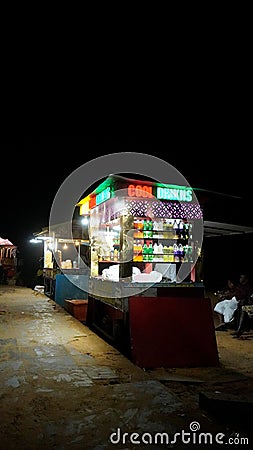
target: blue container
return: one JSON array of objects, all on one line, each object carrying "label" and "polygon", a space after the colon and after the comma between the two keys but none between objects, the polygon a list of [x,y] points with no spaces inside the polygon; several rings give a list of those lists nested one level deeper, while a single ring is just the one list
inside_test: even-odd
[{"label": "blue container", "polygon": [[64,301],[67,299],[88,299],[88,275],[73,275],[71,274],[66,276],[63,274],[57,274],[55,282],[55,299],[54,297],[55,302],[59,304],[60,306],[64,307]]}]

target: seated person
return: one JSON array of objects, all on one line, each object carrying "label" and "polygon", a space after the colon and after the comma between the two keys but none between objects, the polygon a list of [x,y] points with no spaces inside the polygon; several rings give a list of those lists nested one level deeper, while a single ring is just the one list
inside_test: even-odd
[{"label": "seated person", "polygon": [[216,330],[225,330],[228,323],[233,321],[234,313],[238,306],[238,301],[241,296],[241,292],[239,286],[237,286],[234,280],[228,279],[227,286],[228,284],[228,289],[218,294],[220,301],[215,305],[214,310],[219,316],[220,320],[220,324],[216,328]]},{"label": "seated person", "polygon": [[244,296],[239,300],[235,316],[236,318],[236,331],[232,335],[236,338],[240,338],[244,331],[246,331],[251,328],[252,324],[252,319],[250,316],[249,311],[247,311],[247,306],[253,305],[253,286],[249,279],[247,275],[241,275],[240,280],[241,285]]},{"label": "seated person", "polygon": [[243,320],[239,318],[244,314],[241,313],[243,305],[247,304],[249,297],[253,292],[253,287],[251,283],[247,274],[241,274],[239,279],[239,283],[237,284],[232,280],[228,280],[228,284],[229,284],[227,292],[222,294],[222,300],[215,305],[214,310],[216,312],[220,315],[223,320],[223,322],[215,329],[220,330],[225,330],[227,325],[231,322],[236,322],[236,327],[240,332],[240,321]]},{"label": "seated person", "polygon": [[239,284],[241,293],[239,301],[239,303],[241,306],[247,304],[248,304],[249,298],[253,292],[253,285],[249,278],[250,277],[246,274],[242,274],[240,275]]}]

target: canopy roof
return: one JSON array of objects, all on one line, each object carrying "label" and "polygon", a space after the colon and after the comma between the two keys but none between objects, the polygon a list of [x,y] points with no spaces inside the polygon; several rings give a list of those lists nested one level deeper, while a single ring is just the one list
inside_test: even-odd
[{"label": "canopy roof", "polygon": [[8,239],[4,239],[0,237],[0,246],[8,246],[15,247],[13,243]]},{"label": "canopy roof", "polygon": [[246,234],[253,233],[253,227],[246,226],[242,225],[231,224],[219,222],[205,221],[204,222],[204,237],[214,237],[231,235]]}]

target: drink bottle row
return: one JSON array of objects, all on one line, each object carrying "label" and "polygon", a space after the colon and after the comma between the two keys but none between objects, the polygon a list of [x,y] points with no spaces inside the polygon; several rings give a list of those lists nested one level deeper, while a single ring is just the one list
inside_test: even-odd
[{"label": "drink bottle row", "polygon": [[146,219],[141,219],[134,222],[134,231],[135,229],[134,237],[139,238],[149,238],[154,237],[154,234],[159,234],[160,231],[164,238],[173,238],[177,239],[179,238],[184,239],[188,239],[190,233],[193,225],[181,219],[167,219],[158,221],[158,220],[153,221]]},{"label": "drink bottle row", "polygon": [[152,240],[148,244],[146,243],[142,244],[139,240],[134,246],[134,261],[138,261],[163,262],[187,262],[192,261],[192,246],[188,245],[176,244],[167,246],[162,244],[153,244]]}]

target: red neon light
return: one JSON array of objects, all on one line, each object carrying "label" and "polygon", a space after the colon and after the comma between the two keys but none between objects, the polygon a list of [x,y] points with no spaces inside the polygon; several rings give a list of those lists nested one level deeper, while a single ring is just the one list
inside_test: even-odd
[{"label": "red neon light", "polygon": [[128,187],[128,196],[133,197],[143,197],[141,198],[153,197],[152,192],[152,186],[146,186],[136,185],[130,184]]},{"label": "red neon light", "polygon": [[96,196],[95,196],[91,197],[91,198],[89,202],[89,207],[90,209],[94,207],[95,205],[96,207]]}]

